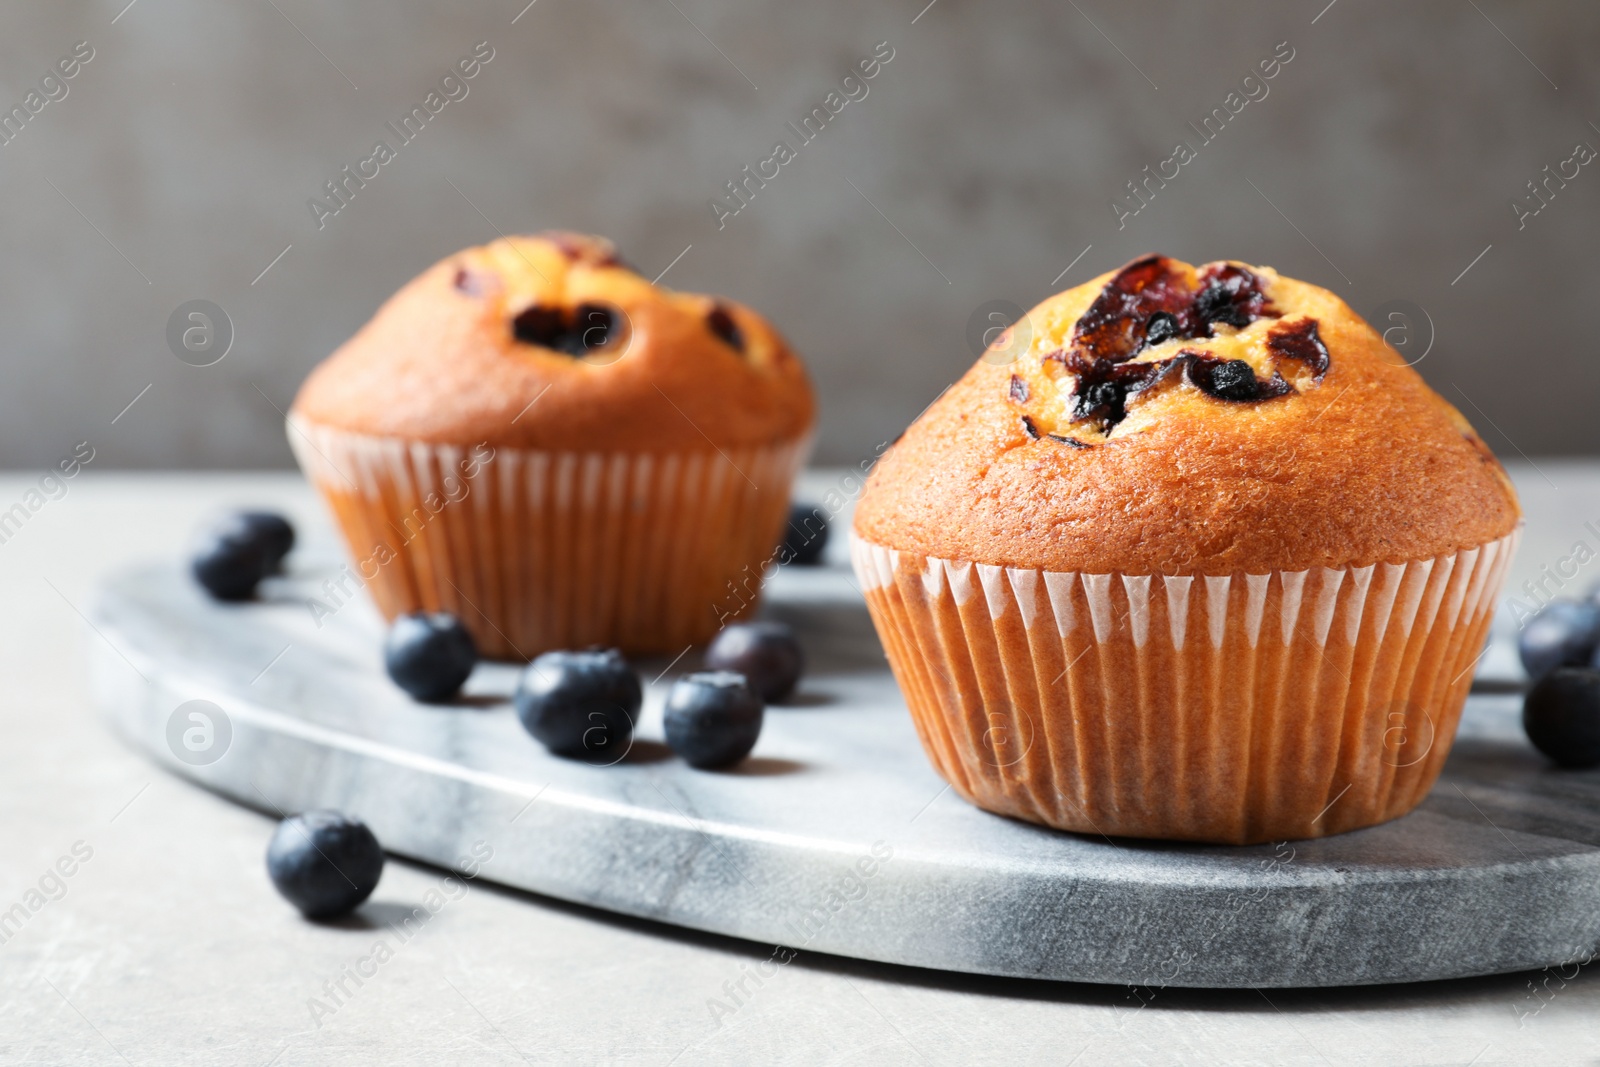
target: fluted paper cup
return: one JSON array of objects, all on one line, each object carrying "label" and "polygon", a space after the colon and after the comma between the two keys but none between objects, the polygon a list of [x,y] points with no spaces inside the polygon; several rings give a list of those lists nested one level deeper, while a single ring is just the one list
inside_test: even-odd
[{"label": "fluted paper cup", "polygon": [[1318,837],[1383,822],[1413,809],[1435,781],[1448,753],[1518,533],[1435,559],[1335,569],[1211,576],[1087,574],[1004,567],[912,555],[853,538],[851,555],[876,627],[930,760],[956,791],[981,808],[1062,829],[1094,834],[1237,843]]},{"label": "fluted paper cup", "polygon": [[809,438],[763,447],[654,454],[536,451],[484,445],[460,447],[354,434],[291,418],[288,435],[301,467],[329,504],[364,582],[386,618],[421,609],[455,612],[472,632],[484,655],[525,660],[546,650],[604,644],[639,654],[674,652],[709,639],[725,622],[745,616],[756,607],[764,567],[773,555],[784,527],[792,483],[808,451]]}]

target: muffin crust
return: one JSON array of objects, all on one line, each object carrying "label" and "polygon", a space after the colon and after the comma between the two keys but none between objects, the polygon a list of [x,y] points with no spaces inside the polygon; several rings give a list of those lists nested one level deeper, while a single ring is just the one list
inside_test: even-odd
[{"label": "muffin crust", "polygon": [[609,241],[580,234],[549,232],[502,240],[447,257],[399,290],[355,336],[315,369],[299,392],[290,416],[335,429],[432,443],[596,452],[695,451],[771,444],[805,435],[814,421],[815,401],[803,367],[771,325],[757,313],[732,301],[658,288],[620,261]]},{"label": "muffin crust", "polygon": [[[1426,559],[1502,538],[1518,525],[1520,511],[1505,472],[1470,424],[1339,298],[1326,290],[1241,263],[1216,263],[1197,268],[1162,257],[1148,257],[1042,302],[980,361],[915,423],[878,465],[856,511],[855,530],[864,540],[917,555],[1058,571],[1223,575]],[[1014,363],[998,359],[1014,342],[1020,354]]]}]

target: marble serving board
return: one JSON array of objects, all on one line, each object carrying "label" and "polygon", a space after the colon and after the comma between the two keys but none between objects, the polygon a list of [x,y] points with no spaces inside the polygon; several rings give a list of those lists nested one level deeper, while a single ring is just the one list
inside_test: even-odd
[{"label": "marble serving board", "polygon": [[[1536,968],[1588,957],[1600,940],[1600,773],[1555,771],[1526,744],[1519,727],[1514,655],[1491,649],[1491,688],[1470,698],[1460,737],[1440,782],[1417,812],[1383,826],[1318,841],[1242,848],[1186,845],[1065,834],[985,813],[954,796],[926,763],[852,577],[844,568],[785,569],[770,581],[766,613],[795,625],[812,662],[795,704],[772,708],[754,756],[732,773],[695,772],[661,745],[660,700],[673,677],[695,667],[698,651],[638,664],[649,689],[635,747],[619,765],[598,768],[553,758],[522,731],[508,703],[518,670],[509,664],[480,665],[461,700],[447,707],[416,705],[389,683],[380,666],[381,620],[364,596],[334,597],[324,584],[335,567],[302,562],[265,585],[261,602],[232,606],[209,601],[172,560],[122,571],[104,581],[93,617],[101,637],[91,643],[97,700],[114,728],[163,767],[269,814],[331,806],[366,820],[390,852],[455,869],[470,864],[498,883],[635,916],[795,949],[979,974],[1161,986],[1307,986],[1414,981]],[[194,700],[212,704],[213,730],[184,737]],[[314,615],[311,598],[340,608]]]}]

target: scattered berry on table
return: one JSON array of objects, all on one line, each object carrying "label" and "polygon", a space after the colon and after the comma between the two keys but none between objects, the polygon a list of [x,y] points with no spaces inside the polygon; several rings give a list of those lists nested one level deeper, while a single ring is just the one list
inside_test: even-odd
[{"label": "scattered berry on table", "polygon": [[457,694],[477,663],[478,652],[473,638],[456,616],[445,612],[417,612],[401,616],[392,623],[385,640],[384,651],[385,668],[391,679],[416,700],[424,702],[441,702]]},{"label": "scattered berry on table", "polygon": [[1560,666],[1581,666],[1589,663],[1600,640],[1600,604],[1561,600],[1551,602],[1525,624],[1518,638],[1519,653],[1524,667],[1530,678],[1536,680]]},{"label": "scattered berry on table", "polygon": [[295,537],[292,526],[279,514],[261,511],[240,511],[226,515],[202,531],[190,560],[191,573],[214,598],[231,601],[253,598],[260,579],[277,570],[293,545]]},{"label": "scattered berry on table", "polygon": [[780,564],[793,564],[807,566],[820,564],[829,535],[829,522],[825,510],[818,506],[795,504],[791,507],[778,557]]},{"label": "scattered berry on table", "polygon": [[283,819],[271,837],[266,856],[269,876],[280,894],[310,919],[331,919],[347,914],[366,900],[378,883],[384,864],[384,852],[368,826],[334,811],[319,810]]},{"label": "scattered berry on table", "polygon": [[638,678],[617,649],[548,652],[534,659],[520,676],[514,699],[518,715],[524,728],[554,754],[601,764],[616,763],[630,749],[632,733],[642,701],[642,689]]},{"label": "scattered berry on table", "polygon": [[212,531],[203,535],[190,560],[191,572],[198,583],[214,598],[226,601],[238,601],[252,598],[260,581],[268,569],[267,559],[258,543],[235,539],[223,531]]},{"label": "scattered berry on table", "polygon": [[1524,729],[1534,746],[1559,765],[1572,768],[1600,767],[1600,671],[1585,668],[1559,667],[1540,678],[1526,696],[1523,713]]},{"label": "scattered berry on table", "polygon": [[707,649],[704,659],[707,668],[716,671],[733,671],[744,675],[753,691],[766,703],[780,703],[791,694],[804,669],[804,652],[789,626],[775,622],[731,623],[715,637]]},{"label": "scattered berry on table", "polygon": [[293,547],[296,539],[294,528],[284,516],[275,512],[256,510],[244,510],[236,513],[225,520],[230,525],[235,525],[242,531],[243,539],[252,540],[259,545],[266,560],[269,571],[277,571]]},{"label": "scattered berry on table", "polygon": [[709,671],[689,674],[675,681],[667,697],[664,716],[666,740],[669,746],[694,768],[707,769],[728,767],[745,758],[754,746],[762,728],[764,705],[747,683],[744,675],[730,671]]}]

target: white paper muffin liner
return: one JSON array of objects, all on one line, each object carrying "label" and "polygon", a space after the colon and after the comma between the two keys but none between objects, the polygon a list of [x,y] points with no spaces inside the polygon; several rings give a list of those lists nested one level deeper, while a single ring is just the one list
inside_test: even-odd
[{"label": "white paper muffin liner", "polygon": [[604,644],[632,653],[676,652],[709,639],[727,621],[745,616],[756,606],[765,565],[772,559],[786,520],[792,483],[809,450],[809,437],[772,446],[679,453],[612,454],[437,445],[350,433],[291,418],[288,437],[301,467],[335,514],[358,571],[386,618],[417,610],[444,610],[461,616],[487,657],[526,659],[546,650]]},{"label": "white paper muffin liner", "polygon": [[912,555],[852,537],[852,562],[929,759],[955,790],[982,808],[1059,828],[1087,833],[1234,843],[1315,837],[1383,822],[1413,808],[1432,786],[1448,752],[1520,528],[1502,539],[1433,559],[1345,568],[1211,576],[1091,574],[1004,567]]}]

